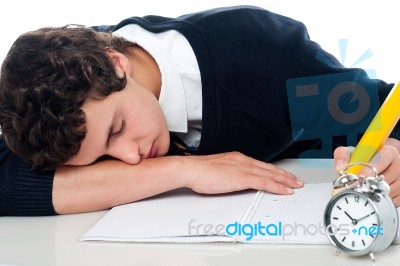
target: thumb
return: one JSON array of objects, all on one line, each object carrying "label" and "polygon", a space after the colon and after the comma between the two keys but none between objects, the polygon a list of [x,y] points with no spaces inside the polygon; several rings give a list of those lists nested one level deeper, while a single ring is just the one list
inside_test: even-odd
[{"label": "thumb", "polygon": [[333,155],[334,159],[334,170],[337,172],[344,170],[347,166],[350,158],[351,153],[354,151],[354,147],[350,146],[348,147],[340,147],[336,148]]}]

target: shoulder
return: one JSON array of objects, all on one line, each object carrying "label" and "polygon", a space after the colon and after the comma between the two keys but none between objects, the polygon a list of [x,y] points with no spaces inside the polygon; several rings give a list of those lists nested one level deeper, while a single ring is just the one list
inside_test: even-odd
[{"label": "shoulder", "polygon": [[149,15],[142,17],[133,16],[125,19],[116,25],[102,26],[93,27],[97,30],[102,31],[110,30],[114,31],[128,24],[137,24],[145,28],[152,28],[156,26],[162,29],[169,28],[171,24],[175,26],[178,24],[192,24],[194,25],[206,23],[216,24],[223,23],[233,23],[236,25],[245,25],[250,23],[255,20],[264,20],[265,23],[269,20],[277,20],[281,21],[288,20],[293,21],[292,19],[272,12],[260,7],[248,5],[242,5],[238,6],[232,6],[215,8],[187,14],[175,18],[153,15]]},{"label": "shoulder", "polygon": [[221,17],[234,15],[245,16],[251,16],[255,14],[260,13],[273,14],[265,9],[259,7],[247,5],[241,5],[239,6],[234,6],[222,7],[211,9],[201,11],[193,13],[188,14],[178,17],[180,19],[199,19],[209,17]]},{"label": "shoulder", "polygon": [[[293,19],[283,15],[275,13],[263,8],[255,6],[247,5],[241,5],[239,6],[221,7],[219,8],[211,9],[185,15],[178,17],[178,19],[191,22],[195,22],[210,21],[214,23],[224,23],[229,22],[236,26],[239,25],[245,25],[250,24],[255,22],[257,23],[266,24],[270,23],[271,21],[275,21],[281,23],[299,23]],[[257,26],[257,24],[252,25]]]},{"label": "shoulder", "polygon": [[10,151],[6,145],[5,144],[3,137],[0,134],[0,165],[1,163],[4,159],[10,155]]},{"label": "shoulder", "polygon": [[8,178],[15,175],[16,173],[17,165],[23,161],[17,157],[7,146],[4,141],[4,140],[1,136],[0,139],[0,172],[1,174],[0,179],[3,179],[3,181],[7,178]]}]

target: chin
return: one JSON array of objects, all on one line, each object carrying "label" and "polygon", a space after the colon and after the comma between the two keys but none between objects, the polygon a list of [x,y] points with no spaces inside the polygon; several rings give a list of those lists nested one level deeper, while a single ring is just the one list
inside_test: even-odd
[{"label": "chin", "polygon": [[168,152],[168,150],[164,151],[160,151],[157,155],[156,157],[161,157],[165,156]]},{"label": "chin", "polygon": [[166,155],[168,153],[169,149],[169,141],[167,146],[166,144],[164,147],[160,147],[159,151],[157,155],[157,157],[162,157]]}]

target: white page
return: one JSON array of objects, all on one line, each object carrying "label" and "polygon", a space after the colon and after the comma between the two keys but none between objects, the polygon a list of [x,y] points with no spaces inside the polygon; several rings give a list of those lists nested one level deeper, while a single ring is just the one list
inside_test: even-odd
[{"label": "white page", "polygon": [[[84,235],[80,240],[126,241],[139,242],[232,242],[255,243],[304,244],[330,244],[323,230],[323,214],[326,206],[331,196],[332,183],[320,183],[318,184],[306,184],[304,188],[295,190],[294,194],[289,196],[277,195],[259,191],[249,191],[219,195],[200,195],[186,189],[181,189],[173,191],[151,198],[137,202],[116,207],[109,212]],[[264,226],[271,225],[278,226],[281,221],[280,235],[267,235],[254,234],[250,240],[248,235],[240,234],[228,235],[225,230],[227,226],[237,223],[243,225],[248,224],[253,225],[259,223]],[[218,232],[217,227],[222,225],[224,227]],[[398,235],[394,243],[399,244]],[[204,230],[207,225],[209,230]]]},{"label": "white page", "polygon": [[257,209],[241,221],[241,224],[248,224],[253,225],[259,223],[263,226],[271,225],[269,232],[264,235],[253,233],[253,238],[249,235],[241,235],[237,240],[242,242],[259,243],[303,244],[330,244],[323,228],[323,217],[326,206],[331,197],[332,187],[332,183],[321,183],[319,184],[305,184],[304,188],[295,190],[294,194],[290,196],[270,194],[271,193],[260,192]]},{"label": "white page", "polygon": [[[296,222],[306,225],[311,224],[317,224],[322,221],[322,214],[331,194],[332,185],[328,183],[320,184],[306,184],[304,188],[296,190],[294,194],[289,196],[278,195],[262,192],[249,191],[220,195],[200,195],[185,189],[177,190],[145,200],[116,207],[109,212],[84,235],[80,240],[129,241],[152,242],[211,242],[222,241],[226,242],[273,243],[328,243],[325,235],[304,236],[300,234],[283,240],[282,237],[263,237],[257,236],[248,242],[245,237],[237,234],[230,237],[224,232],[227,225],[235,223],[254,223],[261,222],[262,224],[282,222],[288,224]],[[216,230],[219,225],[223,226],[222,230]],[[209,230],[204,230],[207,225]]]},{"label": "white page", "polygon": [[[201,195],[193,192],[187,189],[178,189],[155,197],[132,203],[115,207],[111,210],[82,237],[81,240],[135,241],[146,242],[204,242],[227,241],[234,241],[234,239],[222,236],[212,236],[213,232],[217,231],[217,225],[230,223],[233,220],[237,220],[244,216],[244,214],[257,192],[248,190],[242,192],[218,195]],[[190,237],[193,235],[203,236],[205,237]],[[205,231],[205,225],[209,230]]]}]

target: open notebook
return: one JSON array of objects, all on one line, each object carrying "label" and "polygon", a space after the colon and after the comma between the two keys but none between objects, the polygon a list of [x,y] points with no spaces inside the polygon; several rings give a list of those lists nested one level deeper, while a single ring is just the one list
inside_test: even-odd
[{"label": "open notebook", "polygon": [[[307,183],[304,188],[296,190],[294,194],[289,196],[277,195],[259,191],[247,191],[218,195],[202,195],[194,193],[187,189],[179,189],[137,202],[119,206],[113,208],[84,235],[81,240],[119,241],[126,242],[233,242],[256,243],[305,244],[329,244],[323,226],[323,216],[325,207],[331,197],[332,185],[330,181],[329,183]],[[308,175],[323,171],[323,175],[329,175],[324,168],[307,173]],[[295,172],[299,169],[290,169]]]}]

